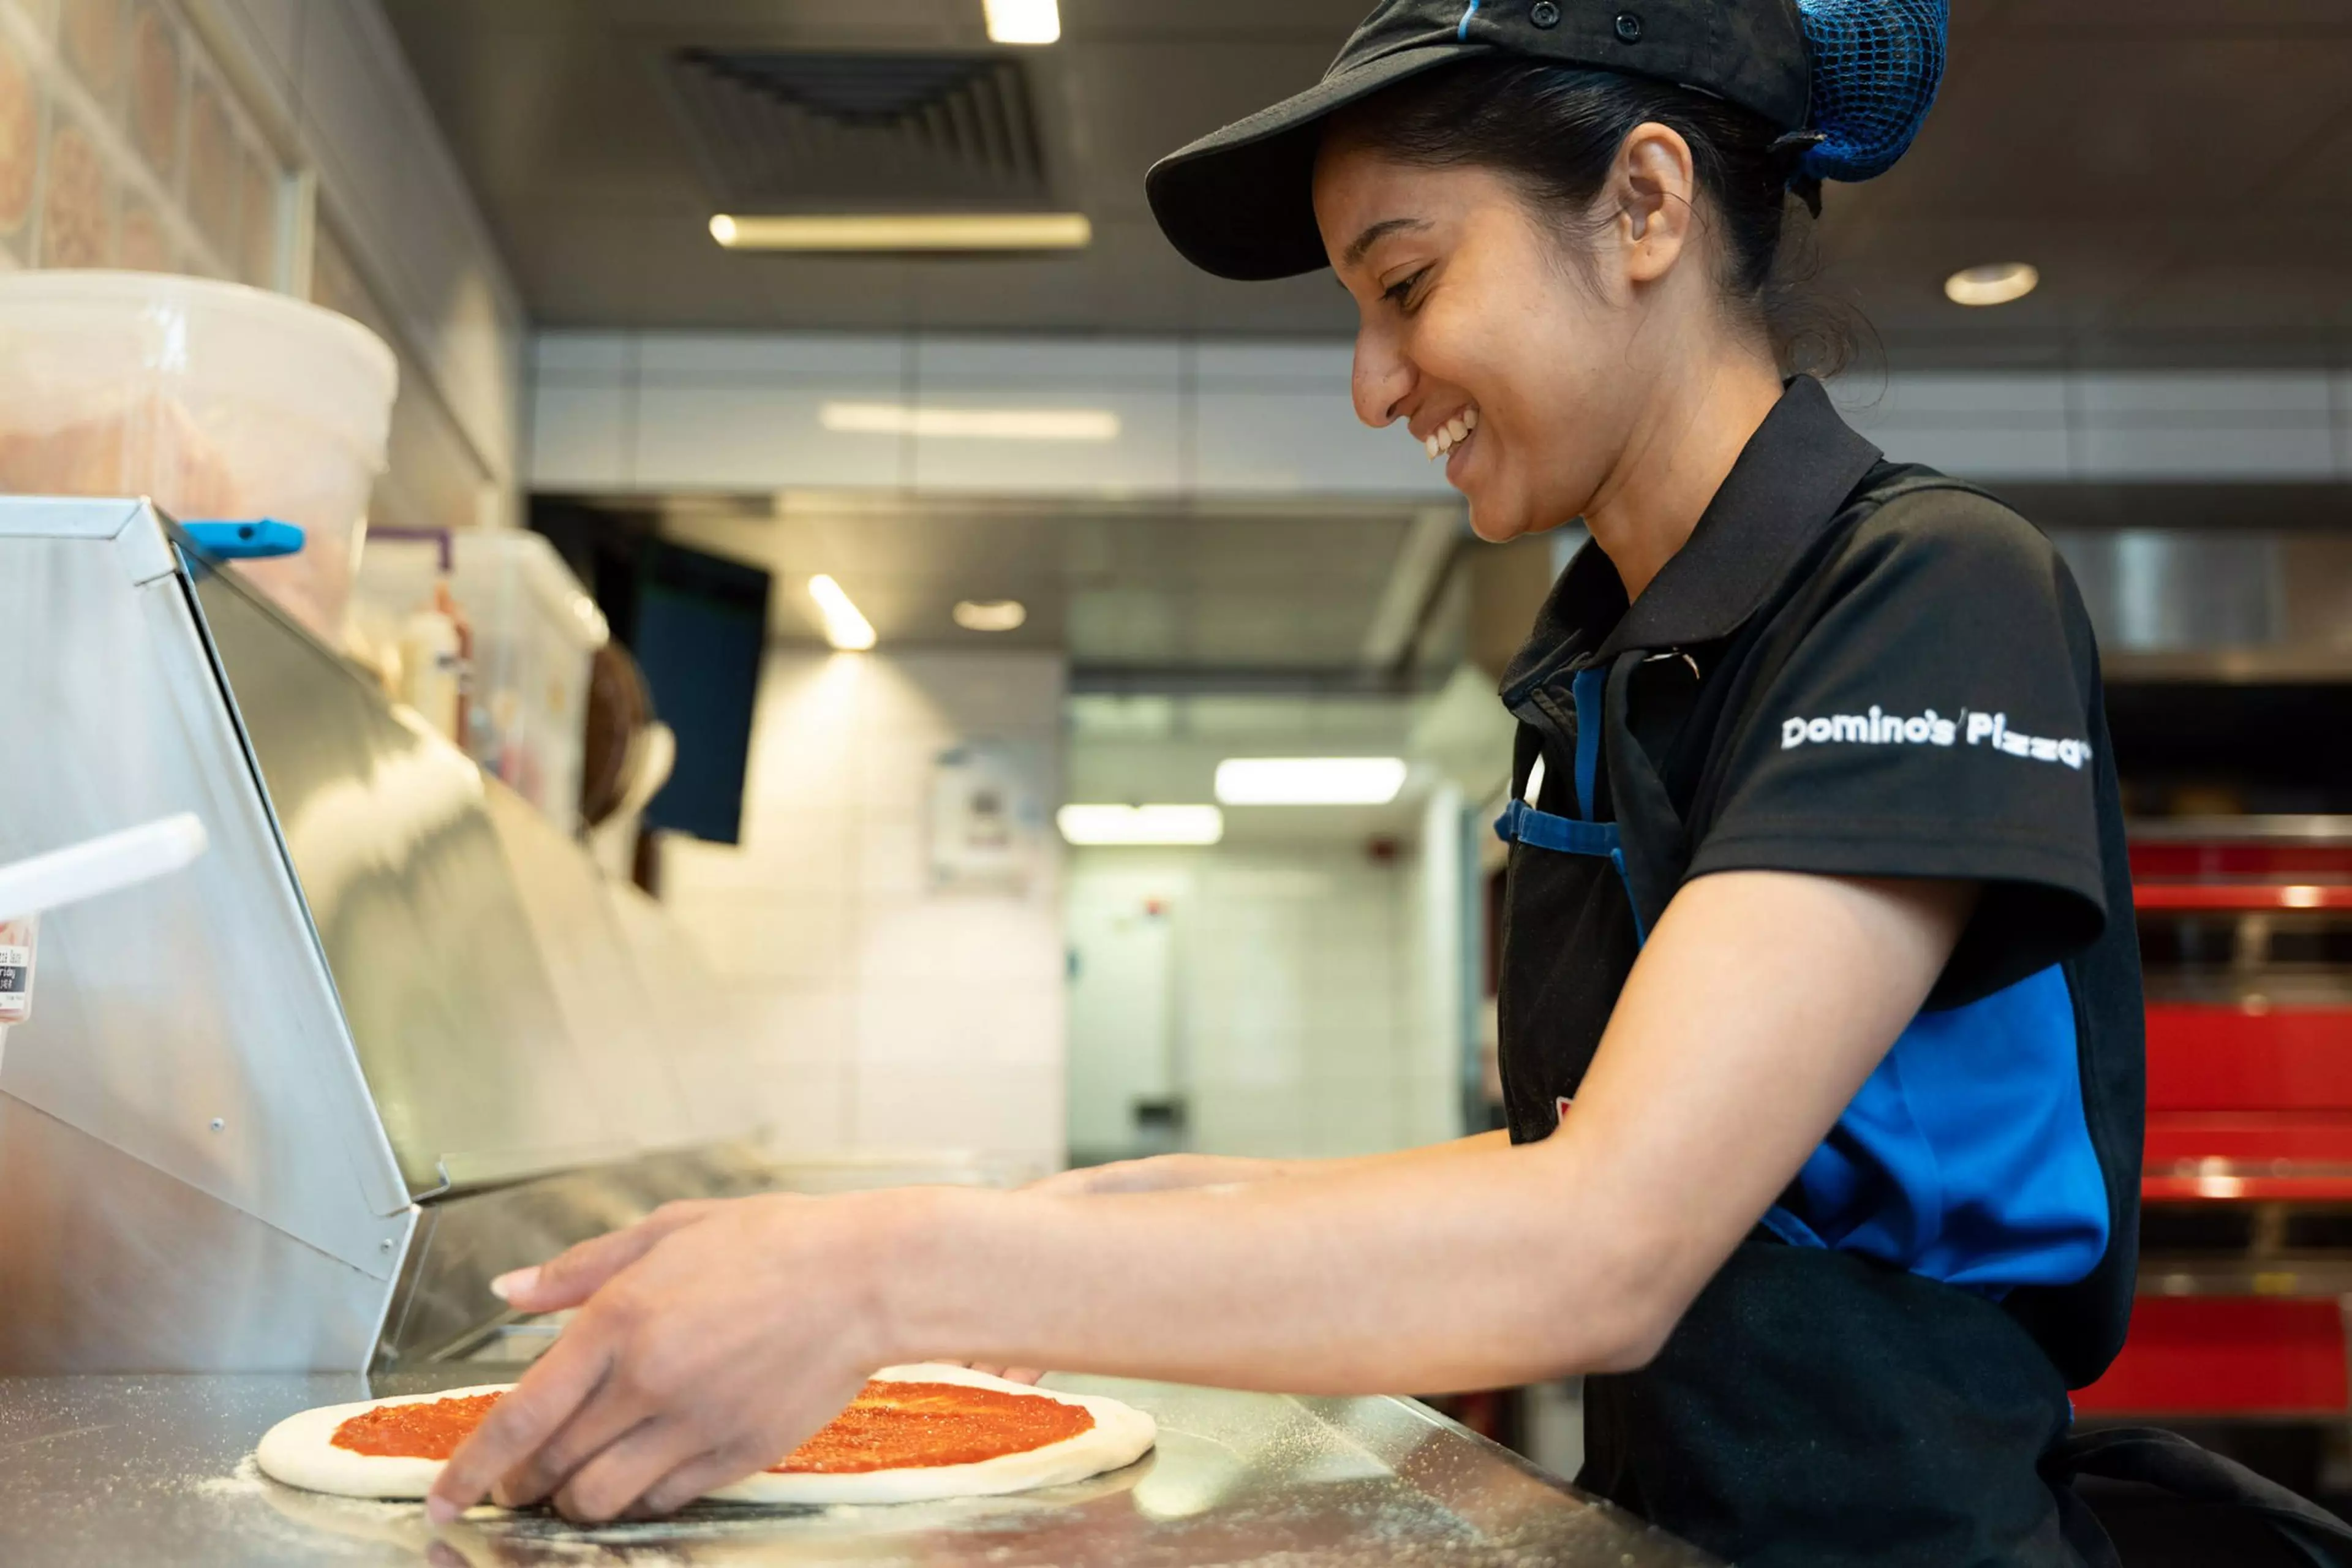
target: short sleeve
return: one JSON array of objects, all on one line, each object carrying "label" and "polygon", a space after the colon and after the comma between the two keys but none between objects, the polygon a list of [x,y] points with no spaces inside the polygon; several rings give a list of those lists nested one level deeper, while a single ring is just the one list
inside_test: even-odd
[{"label": "short sleeve", "polygon": [[2099,809],[2104,744],[2095,640],[2071,578],[2048,539],[1999,503],[1959,490],[1931,490],[1899,498],[1865,521],[1829,570],[1836,574],[1811,623],[1763,691],[1723,776],[1718,810],[1696,847],[1690,876],[1736,869],[1779,869],[1827,875],[1963,879],[1984,883],[1985,895],[1930,1003],[1952,1006],[1990,994],[2077,952],[2097,939],[2106,920]]}]

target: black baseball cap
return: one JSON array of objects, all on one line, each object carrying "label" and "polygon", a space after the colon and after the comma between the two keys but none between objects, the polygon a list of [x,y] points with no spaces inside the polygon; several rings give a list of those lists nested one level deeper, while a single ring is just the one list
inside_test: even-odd
[{"label": "black baseball cap", "polygon": [[1701,90],[1748,110],[1786,132],[1806,127],[1810,89],[1807,46],[1795,0],[1384,0],[1358,28],[1318,85],[1171,153],[1149,172],[1146,190],[1156,218],[1179,252],[1206,271],[1230,279],[1257,281],[1316,271],[1328,264],[1312,208],[1312,172],[1328,116],[1391,86],[1443,66],[1471,59],[1513,57],[1655,78]]}]

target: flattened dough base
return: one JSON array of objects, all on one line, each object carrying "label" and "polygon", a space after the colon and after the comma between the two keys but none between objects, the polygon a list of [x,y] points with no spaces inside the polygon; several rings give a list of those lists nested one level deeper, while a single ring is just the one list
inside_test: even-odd
[{"label": "flattened dough base", "polygon": [[[972,1463],[845,1474],[759,1474],[707,1494],[713,1500],[770,1505],[817,1505],[915,1502],[1003,1494],[1072,1483],[1134,1463],[1154,1446],[1157,1426],[1150,1416],[1115,1399],[1023,1386],[963,1368],[927,1364],[887,1368],[872,1375],[878,1381],[943,1383],[1009,1392],[1084,1407],[1095,1417],[1091,1430],[1035,1449]],[[259,1468],[274,1479],[302,1489],[349,1497],[414,1501],[427,1496],[445,1461],[361,1455],[333,1446],[332,1436],[345,1421],[373,1409],[505,1391],[509,1385],[488,1385],[313,1409],[288,1418],[267,1433],[256,1453]]]}]

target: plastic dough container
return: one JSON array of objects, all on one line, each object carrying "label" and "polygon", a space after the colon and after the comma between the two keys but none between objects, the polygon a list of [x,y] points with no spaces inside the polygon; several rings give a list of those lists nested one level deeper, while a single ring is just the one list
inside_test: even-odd
[{"label": "plastic dough container", "polygon": [[289,558],[238,563],[234,568],[321,638],[340,647],[373,484],[384,469],[398,363],[384,343],[359,323],[313,305],[239,285],[146,273],[36,270],[0,275],[0,493],[148,498],[182,521],[278,519],[306,530],[306,549]]}]

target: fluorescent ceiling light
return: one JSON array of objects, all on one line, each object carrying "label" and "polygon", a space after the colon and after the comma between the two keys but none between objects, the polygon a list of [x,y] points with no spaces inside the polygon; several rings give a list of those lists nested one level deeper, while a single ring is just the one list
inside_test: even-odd
[{"label": "fluorescent ceiling light", "polygon": [[1391,803],[1402,791],[1409,769],[1401,758],[1267,758],[1231,759],[1219,763],[1214,788],[1218,800],[1225,805],[1378,805]]},{"label": "fluorescent ceiling light", "polygon": [[987,601],[961,600],[953,608],[952,616],[958,626],[975,632],[994,633],[1009,632],[1020,628],[1027,620],[1027,610],[1022,603],[1010,599]]},{"label": "fluorescent ceiling light", "polygon": [[812,577],[807,589],[820,609],[828,640],[835,648],[848,651],[862,651],[873,648],[877,640],[874,628],[834,578],[824,574]]},{"label": "fluorescent ceiling light", "polygon": [[716,242],[730,249],[829,252],[969,251],[1027,251],[1082,249],[1092,243],[1091,223],[1086,215],[1075,213],[913,213],[759,216],[719,214],[710,218],[709,230]]},{"label": "fluorescent ceiling light", "polygon": [[1058,40],[1061,31],[1057,0],[984,0],[988,34],[994,43],[1008,45],[1051,45]]},{"label": "fluorescent ceiling light", "polygon": [[1989,307],[2012,302],[2032,293],[2040,282],[2039,269],[2027,263],[2014,262],[1971,267],[1951,274],[1945,284],[1946,296],[1957,304],[1972,307]]},{"label": "fluorescent ceiling light", "polygon": [[1223,834],[1223,816],[1218,806],[1167,805],[1137,806],[1116,805],[1070,805],[1057,812],[1057,825],[1064,838],[1073,846],[1212,846],[1220,842]]},{"label": "fluorescent ceiling light", "polygon": [[1107,443],[1118,439],[1123,430],[1119,416],[1112,411],[1087,409],[964,408],[859,403],[825,403],[818,416],[824,429],[838,433],[874,434],[943,438]]}]

